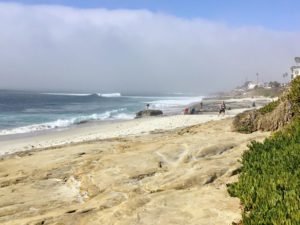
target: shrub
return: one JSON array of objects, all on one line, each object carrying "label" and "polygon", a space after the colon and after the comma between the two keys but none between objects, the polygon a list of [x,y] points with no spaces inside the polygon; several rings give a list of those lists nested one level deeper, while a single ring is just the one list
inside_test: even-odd
[{"label": "shrub", "polygon": [[243,225],[262,224],[300,224],[300,123],[297,119],[287,130],[278,133],[272,137],[265,140],[263,143],[253,142],[249,145],[249,151],[245,152],[242,158],[242,165],[240,177],[238,182],[233,184],[229,185],[228,191],[232,196],[239,197],[244,207],[243,220]]},{"label": "shrub", "polygon": [[290,89],[288,96],[292,104],[292,108],[294,113],[299,117],[300,117],[300,84],[300,77],[298,76],[292,81]]},{"label": "shrub", "polygon": [[264,115],[265,114],[273,111],[279,104],[279,100],[275,101],[274,101],[266,105],[258,110],[260,113]]}]

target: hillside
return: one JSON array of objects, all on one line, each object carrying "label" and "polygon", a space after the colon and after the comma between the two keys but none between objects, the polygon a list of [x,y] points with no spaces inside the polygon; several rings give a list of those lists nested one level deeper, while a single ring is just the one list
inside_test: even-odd
[{"label": "hillside", "polygon": [[244,153],[242,159],[242,165],[238,183],[229,185],[228,190],[231,195],[240,198],[243,208],[243,219],[239,224],[249,225],[268,224],[300,224],[300,125],[300,78],[298,77],[292,81],[290,86],[280,97],[278,101],[269,104],[259,110],[245,112],[237,117],[234,122],[235,129],[244,132],[250,133],[257,130],[270,130],[275,131],[271,137],[266,139],[263,143],[253,142],[248,146],[249,150]]}]

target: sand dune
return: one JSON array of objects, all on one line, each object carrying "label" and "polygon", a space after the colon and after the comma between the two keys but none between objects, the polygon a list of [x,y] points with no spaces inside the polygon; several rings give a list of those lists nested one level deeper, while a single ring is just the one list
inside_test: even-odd
[{"label": "sand dune", "polygon": [[232,118],[222,120],[210,122],[185,128],[179,128],[169,131],[156,131],[146,135],[107,139],[76,144],[39,151],[24,152],[4,158],[0,162],[0,224],[17,224],[40,225],[44,224],[63,225],[92,225],[96,224],[119,225],[189,224],[193,225],[206,224],[229,224],[240,219],[240,205],[238,199],[229,197],[225,184],[231,182],[237,178],[236,171],[239,166],[238,160],[245,149],[250,140],[263,140],[269,133],[238,134],[231,131]]}]

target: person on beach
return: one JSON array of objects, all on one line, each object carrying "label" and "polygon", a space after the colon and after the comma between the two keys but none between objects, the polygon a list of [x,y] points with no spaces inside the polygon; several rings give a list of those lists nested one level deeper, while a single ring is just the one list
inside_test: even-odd
[{"label": "person on beach", "polygon": [[150,105],[151,104],[147,104],[146,107],[147,111],[149,109]]},{"label": "person on beach", "polygon": [[222,101],[222,102],[219,106],[219,115],[223,114],[224,116],[225,114],[226,106],[224,101]]},{"label": "person on beach", "polygon": [[191,110],[191,114],[195,114],[196,112],[195,108],[192,108]]},{"label": "person on beach", "polygon": [[187,115],[189,113],[189,109],[187,108],[185,108],[184,111],[184,115]]}]

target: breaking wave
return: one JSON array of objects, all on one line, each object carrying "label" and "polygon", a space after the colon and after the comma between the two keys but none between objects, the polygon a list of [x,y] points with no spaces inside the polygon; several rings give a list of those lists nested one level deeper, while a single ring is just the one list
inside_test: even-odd
[{"label": "breaking wave", "polygon": [[80,116],[68,119],[59,119],[55,121],[46,123],[36,124],[10,129],[0,130],[0,136],[7,135],[17,134],[28,133],[53,129],[62,128],[66,128],[72,125],[81,124],[91,121],[96,121],[117,120],[126,120],[133,119],[135,115],[131,114],[128,114],[123,111],[127,110],[124,108],[120,108],[122,109],[113,110],[98,114],[93,114],[84,116]]},{"label": "breaking wave", "polygon": [[203,97],[204,96],[200,96],[198,97],[172,97],[159,100],[157,100],[146,102],[144,103],[149,103],[151,107],[151,108],[160,109],[167,109],[176,107],[180,107],[189,105],[193,103],[200,102],[202,101]]},{"label": "breaking wave", "polygon": [[121,93],[110,93],[104,94],[98,93],[96,94],[100,97],[121,97],[122,96]]}]

